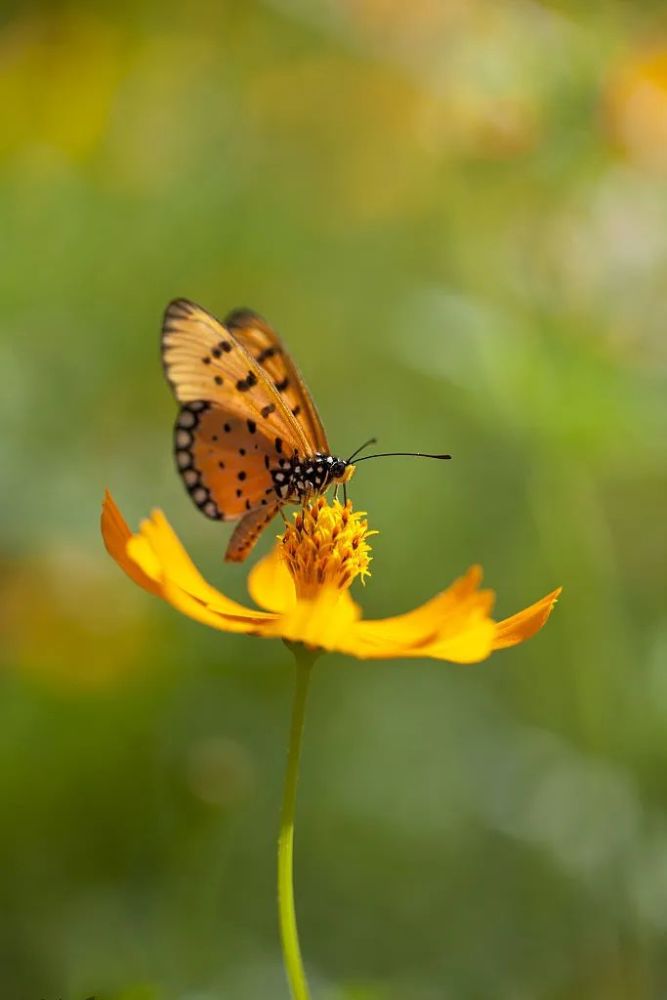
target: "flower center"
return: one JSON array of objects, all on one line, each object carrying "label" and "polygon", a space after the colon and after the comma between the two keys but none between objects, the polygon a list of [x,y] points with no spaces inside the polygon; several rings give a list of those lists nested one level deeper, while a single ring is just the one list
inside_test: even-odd
[{"label": "flower center", "polygon": [[299,598],[312,599],[326,586],[342,590],[349,588],[355,577],[360,576],[363,582],[370,573],[369,568],[371,557],[367,539],[378,532],[369,531],[364,512],[353,512],[350,501],[344,506],[335,499],[330,507],[323,496],[305,503],[301,511],[294,515],[294,523],[288,523],[282,540],[285,559],[293,577]]}]

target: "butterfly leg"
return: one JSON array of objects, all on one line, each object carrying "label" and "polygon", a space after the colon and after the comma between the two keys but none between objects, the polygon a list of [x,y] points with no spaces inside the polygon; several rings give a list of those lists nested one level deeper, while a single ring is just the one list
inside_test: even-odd
[{"label": "butterfly leg", "polygon": [[346,485],[347,484],[343,483],[343,488],[344,506],[347,506],[348,499],[347,496],[347,490]]}]

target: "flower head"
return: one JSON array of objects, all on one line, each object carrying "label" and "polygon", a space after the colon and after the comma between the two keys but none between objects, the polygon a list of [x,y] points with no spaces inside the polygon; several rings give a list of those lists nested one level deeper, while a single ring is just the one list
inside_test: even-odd
[{"label": "flower head", "polygon": [[336,499],[330,507],[323,496],[306,505],[295,515],[293,523],[287,523],[282,542],[282,552],[295,586],[297,597],[304,599],[314,599],[322,588],[333,588],[340,591],[347,590],[356,577],[360,576],[363,583],[369,574],[370,550],[367,539],[378,532],[369,531],[364,512],[354,512],[349,501],[343,507]]},{"label": "flower head", "polygon": [[335,501],[330,506],[322,496],[309,503],[288,523],[282,541],[249,572],[248,589],[258,608],[253,610],[232,600],[206,582],[194,565],[161,511],[154,511],[135,534],[130,531],[109,492],[103,503],[102,532],[108,551],[135,583],[173,605],[187,616],[220,630],[286,639],[326,650],[336,650],[364,659],[404,657],[428,657],[455,662],[475,662],[485,659],[492,651],[517,644],[535,634],[547,620],[559,594],[560,588],[512,617],[496,623],[490,616],[495,594],[480,587],[481,569],[475,566],[438,595],[410,612],[386,619],[363,620],[359,606],[352,599],[348,589],[355,578],[369,576],[370,551],[368,526],[365,515]]}]

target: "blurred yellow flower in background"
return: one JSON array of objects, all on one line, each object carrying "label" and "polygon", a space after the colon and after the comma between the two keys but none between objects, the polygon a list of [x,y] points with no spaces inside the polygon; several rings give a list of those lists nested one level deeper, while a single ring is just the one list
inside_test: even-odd
[{"label": "blurred yellow flower in background", "polygon": [[636,50],[614,67],[608,79],[605,98],[605,106],[608,128],[613,139],[636,164],[663,172],[667,169],[667,41],[662,44]]},{"label": "blurred yellow flower in background", "polygon": [[102,517],[102,532],[108,552],[137,584],[167,601],[186,615],[222,631],[246,633],[304,643],[310,647],[346,653],[361,659],[428,657],[467,664],[485,659],[495,650],[518,644],[533,635],[545,624],[561,590],[557,589],[512,617],[496,623],[490,616],[495,594],[489,589],[480,589],[481,568],[474,567],[439,594],[413,611],[387,619],[362,620],[360,607],[350,598],[349,587],[355,578],[369,575],[370,547],[367,540],[372,534],[364,515],[336,501],[330,506],[320,497],[294,516],[294,523],[288,523],[282,541],[249,572],[248,592],[261,610],[251,610],[223,595],[203,579],[161,511],[156,511],[132,534],[110,494],[105,495]]},{"label": "blurred yellow flower in background", "polygon": [[3,63],[0,78],[0,98],[3,108],[3,133],[0,139],[0,160],[24,150],[32,143],[43,158],[45,149],[54,149],[71,161],[85,160],[99,147],[111,122],[116,96],[129,62],[127,38],[118,26],[90,11],[72,18],[61,13],[51,17],[45,7],[44,16],[27,17],[10,25],[0,35],[0,57]]}]

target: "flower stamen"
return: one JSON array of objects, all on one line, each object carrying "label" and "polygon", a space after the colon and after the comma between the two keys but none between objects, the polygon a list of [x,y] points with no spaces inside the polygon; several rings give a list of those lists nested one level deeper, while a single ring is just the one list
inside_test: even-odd
[{"label": "flower stamen", "polygon": [[358,575],[363,583],[370,574],[371,549],[366,539],[378,532],[369,531],[365,512],[353,512],[350,501],[343,505],[336,499],[330,507],[323,496],[304,504],[303,509],[295,514],[293,523],[288,522],[282,540],[282,550],[299,598],[311,599],[325,586],[342,591],[347,589]]}]

